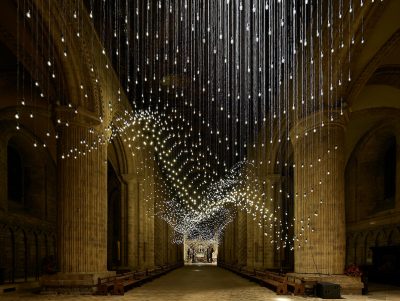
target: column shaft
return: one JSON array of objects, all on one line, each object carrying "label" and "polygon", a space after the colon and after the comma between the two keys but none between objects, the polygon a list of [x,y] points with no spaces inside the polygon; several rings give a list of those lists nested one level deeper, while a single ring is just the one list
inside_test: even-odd
[{"label": "column shaft", "polygon": [[77,154],[75,160],[73,152],[69,158],[62,159],[60,154],[67,152],[72,148],[79,147],[82,140],[90,141],[88,129],[77,125],[71,125],[62,131],[58,146],[58,190],[59,200],[58,204],[59,254],[59,268],[62,273],[101,273],[107,271],[107,202],[106,153],[107,145],[100,145],[95,149],[85,154]]},{"label": "column shaft", "polygon": [[139,266],[139,208],[139,184],[136,178],[134,178],[128,175],[124,175],[124,179],[127,184],[128,201],[127,202],[127,251],[128,249],[127,260],[128,266],[133,269],[137,269]]},{"label": "column shaft", "polygon": [[8,178],[7,154],[7,145],[2,138],[3,141],[0,142],[0,211],[7,211],[8,209],[8,181],[7,176]]},{"label": "column shaft", "polygon": [[[336,122],[327,121],[327,117],[324,112],[306,119],[299,127],[303,129],[298,132],[298,138],[294,140],[295,180],[295,234],[298,239],[295,245],[295,273],[330,274],[343,274],[345,259],[345,220],[344,197],[344,160],[343,156],[344,134],[344,120],[337,116]],[[323,127],[321,120],[325,122]]]}]

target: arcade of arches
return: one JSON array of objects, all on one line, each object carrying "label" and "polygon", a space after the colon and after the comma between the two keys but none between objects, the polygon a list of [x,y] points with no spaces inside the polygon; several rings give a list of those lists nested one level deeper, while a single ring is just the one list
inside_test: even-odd
[{"label": "arcade of arches", "polygon": [[[129,131],[139,133],[136,140],[110,130],[129,111],[137,110],[146,104],[131,99],[148,97],[149,84],[139,80],[136,85],[145,87],[133,96],[125,86],[131,66],[122,64],[116,56],[107,57],[97,50],[106,48],[113,43],[113,31],[101,26],[101,20],[88,16],[104,9],[112,20],[116,11],[109,13],[102,1],[64,0],[51,1],[29,0],[2,0],[0,12],[0,295],[12,287],[10,297],[32,287],[48,292],[87,293],[96,289],[97,279],[125,271],[136,271],[203,261],[208,246],[213,247],[212,266],[202,266],[209,273],[217,273],[218,277],[237,277],[220,268],[228,266],[252,273],[255,269],[277,271],[303,281],[321,281],[341,284],[342,294],[360,294],[367,284],[364,277],[346,275],[346,269],[354,264],[367,276],[371,292],[373,284],[400,285],[400,94],[400,0],[385,0],[364,9],[362,16],[354,15],[352,60],[339,60],[343,70],[351,69],[351,83],[341,90],[341,106],[319,105],[304,111],[302,117],[267,120],[273,114],[266,109],[267,122],[259,129],[248,127],[256,147],[240,148],[239,153],[252,167],[239,166],[246,179],[240,182],[263,206],[251,202],[235,207],[230,201],[221,217],[198,222],[196,231],[171,216],[181,209],[158,215],[160,207],[171,204],[170,191],[175,189],[181,197],[182,182],[199,183],[197,174],[210,167],[211,159],[187,159],[180,168],[192,171],[190,164],[198,169],[182,181],[168,174],[164,157],[156,155],[157,149],[143,139],[147,126],[139,122],[129,126]],[[201,138],[194,148],[216,149],[219,155],[230,157],[231,148],[218,146],[218,139]],[[158,281],[172,277],[175,284],[181,281],[177,276],[180,269],[184,278],[188,267],[182,267],[143,288],[150,285],[156,293]],[[88,40],[70,39],[67,48],[63,43],[65,29],[94,39]],[[161,116],[185,111],[185,106],[171,101],[172,110],[163,112]],[[173,145],[166,142],[166,148],[180,148],[176,161],[190,152],[178,143]],[[260,150],[265,134],[273,146],[266,153]],[[188,255],[204,236],[197,259]],[[221,123],[211,109],[202,120],[213,119],[210,123]],[[195,211],[213,212],[212,208],[194,203]],[[78,148],[89,141],[95,145],[85,153]],[[185,79],[175,79],[172,75],[165,80],[183,86]],[[263,220],[248,206],[264,209]],[[132,46],[130,57],[147,50]],[[189,125],[201,137],[200,123]],[[180,38],[170,37],[174,47],[179,47]],[[307,69],[296,80],[308,80],[305,74],[313,69]],[[319,174],[329,174],[321,186]],[[176,136],[181,137],[184,130],[176,126]],[[301,235],[308,222],[309,236]],[[170,1],[175,10],[182,1]],[[125,1],[114,1],[121,6],[121,17]],[[340,0],[346,8],[352,0]],[[191,197],[203,192],[184,192]],[[36,87],[39,80],[46,94]],[[307,196],[303,187],[313,187]],[[233,131],[235,127],[228,125],[225,132]],[[229,168],[240,160],[227,162]],[[319,68],[324,69],[328,63],[321,62]],[[78,21],[74,21],[76,10],[78,6]],[[210,57],[204,53],[204,64]],[[240,143],[240,132],[234,132]],[[191,239],[197,244],[184,244]],[[199,285],[198,294],[206,287]],[[190,97],[200,97],[195,91]],[[282,93],[288,99],[292,93]],[[236,87],[230,82],[227,89]],[[319,46],[330,50],[330,45]],[[147,9],[138,5],[140,11]]]}]

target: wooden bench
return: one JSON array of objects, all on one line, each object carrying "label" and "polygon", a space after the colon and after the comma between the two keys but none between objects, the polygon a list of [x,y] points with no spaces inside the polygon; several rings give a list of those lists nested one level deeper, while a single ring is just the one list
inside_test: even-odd
[{"label": "wooden bench", "polygon": [[127,273],[120,275],[116,276],[114,281],[114,285],[112,293],[114,295],[124,295],[125,291],[132,286],[137,283],[140,282],[141,278],[137,275],[137,272],[129,272],[131,273]]},{"label": "wooden bench", "polygon": [[154,278],[161,275],[165,273],[162,267],[158,266],[156,267],[151,269],[147,269],[146,272],[147,276],[152,277],[150,278]]},{"label": "wooden bench", "polygon": [[148,271],[137,271],[135,272],[134,273],[134,278],[138,280],[139,281],[143,281],[148,279],[147,272]]},{"label": "wooden bench", "polygon": [[263,284],[274,287],[277,294],[279,295],[283,295],[288,293],[287,281],[287,277],[274,272],[264,271],[255,270],[255,277]]},{"label": "wooden bench", "polygon": [[160,276],[166,274],[168,271],[168,269],[166,269],[162,266],[157,266],[155,269],[155,274],[156,272],[157,276]]},{"label": "wooden bench", "polygon": [[305,294],[305,287],[304,283],[290,282],[288,280],[287,284],[292,290],[294,294],[295,295],[299,295],[304,296]]},{"label": "wooden bench", "polygon": [[239,272],[245,276],[245,277],[249,278],[253,278],[254,275],[255,277],[255,270],[253,269],[248,269],[245,267],[240,267]]},{"label": "wooden bench", "polygon": [[97,295],[108,295],[109,292],[113,289],[116,276],[111,276],[103,278],[98,278],[97,291],[94,293]]},{"label": "wooden bench", "polygon": [[106,277],[102,278],[98,278],[97,291],[93,294],[100,295],[106,295],[111,292],[114,295],[123,295],[130,288],[136,284],[140,284],[146,281],[152,280],[154,278],[162,275],[181,266],[181,264],[175,264],[173,265],[167,265],[159,266],[141,271],[127,272],[113,276]]}]

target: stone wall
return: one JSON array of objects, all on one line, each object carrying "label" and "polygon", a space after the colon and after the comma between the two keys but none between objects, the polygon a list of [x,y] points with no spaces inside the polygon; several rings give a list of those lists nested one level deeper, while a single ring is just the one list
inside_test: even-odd
[{"label": "stone wall", "polygon": [[[400,200],[399,187],[400,158],[399,154],[400,126],[396,119],[386,119],[385,109],[374,113],[381,120],[365,131],[357,143],[348,161],[346,169],[347,252],[346,265],[354,264],[367,267],[373,265],[373,253],[372,248],[379,247],[400,245],[399,227],[400,223]],[[394,188],[393,195],[385,195],[385,189],[388,185],[387,181]],[[393,140],[395,153],[388,159],[387,152]],[[386,177],[388,167],[395,170],[390,172],[391,177]],[[366,119],[370,116],[364,113]],[[389,162],[391,166],[385,166]]]},{"label": "stone wall", "polygon": [[[47,267],[43,264],[51,256],[55,262],[56,252],[56,179],[55,175],[56,169],[51,156],[46,149],[35,149],[33,145],[33,134],[26,129],[16,130],[12,124],[3,120],[0,129],[1,140],[0,151],[4,164],[0,165],[0,178],[4,185],[1,190],[0,201],[1,205],[0,216],[0,278],[7,282],[24,281],[37,279],[41,275],[46,272]],[[8,160],[10,144],[21,163],[21,169],[14,179],[8,179],[9,170],[15,169],[14,162]],[[22,179],[18,187],[21,191],[19,200],[12,199],[8,191],[13,183],[9,182]]]},{"label": "stone wall", "polygon": [[[119,93],[119,81],[113,70],[104,67],[108,59],[101,54],[102,47],[87,13],[82,6],[80,24],[74,22],[72,15],[66,14],[57,3],[49,7],[38,1],[33,2],[32,25],[40,18],[41,29],[49,36],[39,47],[52,49],[57,88],[45,92],[45,100],[40,95],[40,89],[34,88],[28,91],[23,106],[16,84],[16,67],[6,71],[0,66],[0,243],[0,273],[5,273],[5,281],[25,281],[40,278],[43,286],[53,287],[57,291],[74,290],[74,286],[90,286],[97,282],[97,276],[110,274],[109,269],[145,269],[161,264],[174,264],[183,260],[182,247],[173,243],[174,233],[168,224],[154,217],[155,190],[154,155],[149,149],[137,148],[132,152],[125,140],[118,136],[109,144],[107,127],[111,121],[127,108],[132,109],[125,95]],[[52,68],[42,68],[44,53],[35,51],[35,37],[29,31],[30,22],[25,28],[15,26],[15,20],[25,19],[24,13],[19,17],[13,0],[5,0],[1,14],[0,49],[4,59],[14,66],[19,62],[29,87],[33,86],[37,79],[30,76],[40,74],[40,80],[52,78]],[[22,202],[9,200],[7,196],[7,145],[9,140],[21,155],[25,182]],[[91,37],[91,46],[85,43],[86,39],[68,39],[68,56],[64,56],[64,46],[59,44],[61,34],[59,30],[65,26],[66,21],[71,27],[78,26],[82,36]],[[45,256],[55,256],[59,274],[49,277],[41,277],[42,261]],[[107,185],[107,162],[113,165],[112,185]],[[82,146],[82,141],[92,142],[100,138],[90,150]],[[64,8],[67,12],[74,4],[68,0]],[[17,36],[21,44],[16,50]],[[19,112],[18,124],[14,117]],[[26,54],[38,53],[34,57]],[[54,45],[44,44],[54,41]]]}]

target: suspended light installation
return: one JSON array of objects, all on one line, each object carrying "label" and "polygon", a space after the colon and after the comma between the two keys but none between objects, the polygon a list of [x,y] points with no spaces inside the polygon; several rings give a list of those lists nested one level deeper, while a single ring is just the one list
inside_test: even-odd
[{"label": "suspended light installation", "polygon": [[[288,231],[296,221],[288,214],[286,200],[297,201],[292,188],[286,187],[278,190],[280,201],[260,175],[277,170],[288,175],[290,169],[309,169],[323,163],[322,153],[316,162],[294,163],[291,149],[292,141],[307,135],[312,135],[312,143],[304,151],[317,155],[312,146],[323,139],[316,127],[310,132],[302,132],[295,127],[298,123],[315,112],[324,111],[329,119],[311,120],[323,127],[334,121],[336,112],[343,113],[345,105],[342,96],[352,79],[352,54],[356,46],[364,44],[364,15],[375,1],[331,0],[194,0],[134,1],[86,0],[84,6],[63,0],[61,5],[71,8],[65,10],[65,19],[74,23],[72,29],[65,27],[60,38],[64,48],[64,59],[69,61],[68,46],[70,40],[86,43],[94,38],[85,36],[85,14],[96,29],[103,48],[92,50],[101,54],[102,60],[90,68],[95,77],[101,67],[111,73],[116,71],[119,81],[106,110],[117,112],[107,125],[104,134],[91,133],[92,138],[66,150],[61,154],[62,158],[71,159],[86,154],[118,136],[126,143],[134,156],[143,150],[153,149],[155,156],[142,159],[140,169],[154,169],[153,160],[159,165],[153,173],[164,179],[147,198],[155,198],[154,213],[169,222],[181,236],[196,233],[203,238],[209,238],[221,233],[239,210],[244,210],[262,229],[265,236],[273,238],[270,243],[281,242],[280,246],[293,248],[295,242],[302,243]],[[21,4],[20,8],[25,17],[24,25],[32,20],[36,12],[32,7]],[[314,216],[302,216],[301,222],[306,223],[309,231],[318,231],[312,226],[320,208],[315,208]],[[53,48],[46,63],[51,70],[51,77],[57,79]],[[130,99],[131,107],[121,110],[121,96]],[[298,194],[306,196],[313,192],[314,187],[304,187]],[[82,83],[80,90],[83,99],[88,98],[87,88]],[[107,80],[94,78],[98,86],[110,84]],[[69,126],[69,120],[57,120],[58,126]],[[326,170],[320,181],[321,186],[331,171]],[[36,82],[38,87],[47,80],[39,76]],[[21,99],[25,99],[25,89],[20,86]],[[18,124],[21,114],[18,110],[14,116]],[[43,90],[41,95],[46,98],[47,93]],[[101,122],[108,116],[99,116]]]}]

